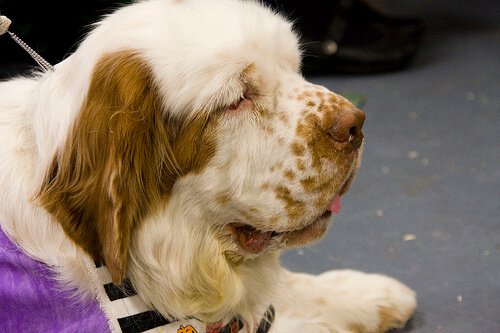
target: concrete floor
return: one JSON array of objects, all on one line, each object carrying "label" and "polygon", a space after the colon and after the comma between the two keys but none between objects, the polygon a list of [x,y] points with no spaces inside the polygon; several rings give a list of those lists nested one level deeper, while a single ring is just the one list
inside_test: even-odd
[{"label": "concrete floor", "polygon": [[364,161],[356,182],[343,201],[343,209],[326,238],[314,246],[285,254],[283,264],[291,269],[315,273],[334,268],[352,268],[364,271],[383,273],[400,279],[418,292],[419,307],[415,317],[402,332],[423,333],[500,333],[500,3],[496,1],[440,1],[383,2],[389,8],[424,17],[427,28],[425,40],[415,64],[410,68],[397,73],[365,76],[311,77],[310,79],[340,93],[355,93],[367,96],[365,132],[366,141]]}]

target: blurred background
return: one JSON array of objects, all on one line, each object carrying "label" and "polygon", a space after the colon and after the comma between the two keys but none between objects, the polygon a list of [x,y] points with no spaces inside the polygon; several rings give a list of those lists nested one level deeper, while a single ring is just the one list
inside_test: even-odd
[{"label": "blurred background", "polygon": [[[283,257],[283,264],[293,270],[317,273],[334,268],[349,268],[386,274],[399,279],[417,291],[419,302],[417,313],[407,327],[397,332],[500,333],[500,2],[495,0],[459,1],[450,0],[298,1],[268,0],[268,4],[293,19],[302,35],[305,52],[303,71],[307,78],[336,92],[352,97],[362,104],[367,116],[364,129],[366,140],[363,164],[356,182],[343,200],[343,208],[325,239],[313,246],[288,252]],[[60,2],[50,1],[0,1],[0,12],[12,19],[11,30],[54,65],[70,54],[87,30],[88,25],[124,2],[104,0]],[[7,36],[0,36],[0,79],[27,72],[38,65]]]}]

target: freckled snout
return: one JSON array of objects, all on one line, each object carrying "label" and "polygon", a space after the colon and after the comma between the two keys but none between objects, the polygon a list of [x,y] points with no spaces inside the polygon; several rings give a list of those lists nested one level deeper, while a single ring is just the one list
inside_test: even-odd
[{"label": "freckled snout", "polygon": [[341,112],[334,121],[332,126],[328,129],[328,133],[332,138],[341,143],[350,143],[355,149],[359,148],[363,140],[362,128],[365,118],[364,112],[356,108],[352,108]]}]

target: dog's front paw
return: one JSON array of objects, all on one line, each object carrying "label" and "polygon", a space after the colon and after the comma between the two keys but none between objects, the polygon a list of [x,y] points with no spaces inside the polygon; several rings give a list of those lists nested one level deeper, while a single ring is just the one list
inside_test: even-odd
[{"label": "dog's front paw", "polygon": [[349,331],[356,332],[385,332],[393,328],[398,328],[404,326],[413,313],[416,307],[416,295],[412,290],[400,282],[394,279],[383,275],[375,274],[370,274],[349,270],[342,271],[331,271],[318,276],[318,281],[322,286],[326,285],[332,296],[331,301],[335,302],[335,306],[346,309],[351,308],[353,311],[350,316],[348,312],[344,312],[349,320],[344,321]]},{"label": "dog's front paw", "polygon": [[[413,291],[397,280],[378,274],[367,274],[360,272],[348,270],[327,272],[317,276],[284,272],[284,282],[290,296],[279,296],[276,301],[277,315],[282,315],[289,318],[299,318],[313,326],[325,328],[325,332],[336,333],[379,333],[404,326],[413,313],[416,307],[416,297]],[[277,328],[276,333],[283,332]]]}]

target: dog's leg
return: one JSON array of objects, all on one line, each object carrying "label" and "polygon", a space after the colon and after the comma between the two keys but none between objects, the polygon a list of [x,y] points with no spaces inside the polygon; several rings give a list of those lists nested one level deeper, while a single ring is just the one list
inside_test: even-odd
[{"label": "dog's leg", "polygon": [[397,280],[379,274],[370,274],[349,270],[330,271],[317,276],[294,273],[283,271],[282,288],[277,294],[273,304],[276,310],[276,320],[272,327],[271,333],[298,333],[302,332],[329,333],[379,333],[403,326],[410,318],[416,307],[416,300],[415,293]]}]

